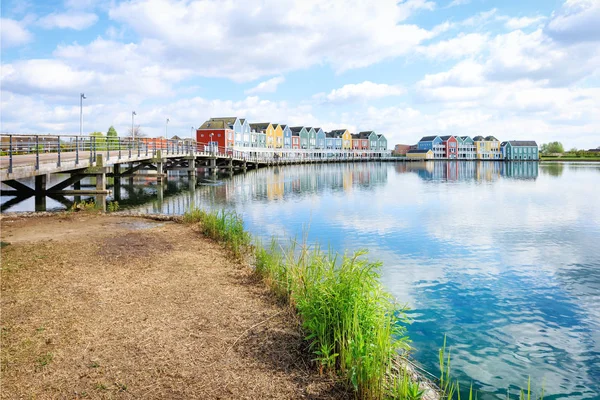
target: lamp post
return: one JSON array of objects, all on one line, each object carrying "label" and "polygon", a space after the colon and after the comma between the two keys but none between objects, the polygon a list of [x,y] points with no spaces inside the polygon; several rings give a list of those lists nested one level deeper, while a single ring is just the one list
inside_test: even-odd
[{"label": "lamp post", "polygon": [[168,118],[166,118],[165,133],[165,138],[168,139],[168,124],[170,121],[170,119]]},{"label": "lamp post", "polygon": [[86,98],[84,93],[80,93],[80,136],[82,136],[82,105],[83,99],[87,99]]},{"label": "lamp post", "polygon": [[132,139],[135,139],[134,122],[134,116],[137,115],[135,111],[132,111]]},{"label": "lamp post", "polygon": [[210,140],[211,138],[210,144],[211,152],[214,153],[214,148],[213,137],[214,133],[211,132],[210,135]]},{"label": "lamp post", "polygon": [[194,141],[194,128],[192,125],[191,130],[191,140]]}]

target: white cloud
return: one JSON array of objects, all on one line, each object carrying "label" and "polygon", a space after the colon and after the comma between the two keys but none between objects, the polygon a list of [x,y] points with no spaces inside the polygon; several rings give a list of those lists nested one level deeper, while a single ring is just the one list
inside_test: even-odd
[{"label": "white cloud", "polygon": [[290,3],[277,0],[266,0],[262,3],[225,1],[183,2],[172,0],[148,0],[144,1],[119,3],[109,10],[109,18],[129,26],[141,37],[158,42],[162,48],[153,57],[177,67],[193,64],[199,74],[208,77],[227,77],[240,81],[253,80],[266,75],[275,75],[324,63],[329,64],[338,72],[368,66],[389,58],[407,54],[424,40],[434,37],[438,33],[402,22],[419,10],[432,10],[436,3],[423,0],[409,0],[399,3],[395,0],[380,0],[375,8],[368,1],[310,0]]},{"label": "white cloud", "polygon": [[314,96],[314,98],[322,101],[334,103],[341,103],[362,100],[377,99],[390,96],[399,96],[405,93],[405,91],[402,87],[395,85],[379,84],[368,81],[357,84],[348,84],[338,89],[334,89],[329,94],[321,93]]},{"label": "white cloud", "polygon": [[448,4],[447,8],[449,8],[457,6],[469,4],[472,1],[470,0],[453,0],[452,2]]},{"label": "white cloud", "polygon": [[427,46],[418,46],[417,51],[429,58],[436,59],[460,58],[466,56],[478,54],[485,49],[488,39],[488,35],[486,34],[472,33],[468,34],[461,33],[456,37],[448,40],[440,41]]},{"label": "white cloud", "polygon": [[277,89],[278,85],[284,82],[285,78],[282,76],[278,76],[265,81],[261,82],[256,86],[252,88],[245,91],[246,94],[269,93],[274,93]]},{"label": "white cloud", "polygon": [[600,24],[597,22],[600,21],[600,1],[596,0],[567,0],[561,9],[553,14],[546,27],[548,35],[558,40],[567,41],[600,41]]},{"label": "white cloud", "polygon": [[12,19],[4,18],[0,18],[0,38],[1,48],[17,47],[30,42],[33,38],[32,34],[23,26],[21,22]]},{"label": "white cloud", "polygon": [[537,16],[533,17],[516,17],[514,18],[502,17],[498,19],[506,19],[505,25],[507,28],[513,30],[522,29],[541,22],[547,18],[543,16]]},{"label": "white cloud", "polygon": [[94,13],[82,12],[74,12],[71,11],[63,13],[53,13],[45,16],[39,19],[39,24],[42,28],[49,29],[58,28],[63,29],[67,28],[77,30],[83,30],[95,24],[98,20],[98,16]]},{"label": "white cloud", "polygon": [[491,21],[497,12],[496,8],[487,11],[481,12],[460,22],[460,25],[471,27],[480,27]]}]

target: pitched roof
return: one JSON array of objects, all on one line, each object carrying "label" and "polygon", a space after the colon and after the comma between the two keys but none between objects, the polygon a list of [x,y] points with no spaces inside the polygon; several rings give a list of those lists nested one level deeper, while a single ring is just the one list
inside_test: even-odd
[{"label": "pitched roof", "polygon": [[460,137],[463,141],[467,139],[471,139],[470,138],[469,136],[460,136]]},{"label": "pitched roof", "polygon": [[348,130],[344,129],[339,129],[337,130],[333,130],[329,132],[331,134],[335,136],[333,137],[340,137]]},{"label": "pitched roof", "polygon": [[412,149],[407,152],[407,153],[414,154],[420,154],[427,153],[431,151],[430,149],[426,150],[414,149]]},{"label": "pitched roof", "polygon": [[498,141],[498,139],[493,136],[490,135],[490,136],[485,137],[485,140],[488,141]]},{"label": "pitched roof", "polygon": [[236,117],[219,117],[217,118],[210,118],[210,120],[215,121],[223,121],[230,125],[233,125],[238,118]]},{"label": "pitched roof", "polygon": [[319,130],[323,130],[319,127],[315,128],[314,128],[316,132],[321,131]]},{"label": "pitched roof", "polygon": [[240,123],[243,125],[245,123],[246,119],[240,119]]},{"label": "pitched roof", "polygon": [[290,131],[291,130],[293,134],[295,133],[299,134],[302,130],[305,127],[299,126],[295,127],[290,127]]},{"label": "pitched roof", "polygon": [[285,130],[288,126],[289,125],[281,125],[282,130]]},{"label": "pitched roof", "polygon": [[385,136],[382,134],[377,134],[378,139],[381,139],[383,137],[385,140]]},{"label": "pitched roof", "polygon": [[356,140],[361,139],[359,134],[351,134],[352,139]]},{"label": "pitched roof", "polygon": [[537,147],[537,143],[534,141],[509,141],[509,143],[513,146],[518,146],[516,147],[523,146],[533,146]]},{"label": "pitched roof", "polygon": [[369,137],[373,132],[374,131],[362,131],[364,132],[359,132],[358,134],[361,139],[368,139]]},{"label": "pitched roof", "polygon": [[420,142],[427,142],[435,140],[438,136],[437,135],[435,136],[425,136],[421,138]]},{"label": "pitched roof", "polygon": [[229,129],[229,125],[226,121],[220,120],[211,120],[213,119],[206,121],[197,129]]},{"label": "pitched roof", "polygon": [[257,131],[262,132],[266,131],[266,130],[271,123],[267,123],[254,123],[250,124],[251,128]]},{"label": "pitched roof", "polygon": [[314,128],[310,127],[305,127],[306,130],[309,131]]},{"label": "pitched roof", "polygon": [[443,136],[439,137],[444,141],[445,141],[449,140],[452,137],[454,136],[450,135],[445,135],[447,136]]},{"label": "pitched roof", "polygon": [[477,137],[476,135],[473,139],[473,141],[482,141],[484,140],[483,136],[479,135]]},{"label": "pitched roof", "polygon": [[366,134],[367,136],[373,134],[371,133],[376,133],[373,131],[362,131],[358,133],[361,134]]},{"label": "pitched roof", "polygon": [[181,138],[179,136],[175,135],[170,139],[173,140],[181,140]]}]

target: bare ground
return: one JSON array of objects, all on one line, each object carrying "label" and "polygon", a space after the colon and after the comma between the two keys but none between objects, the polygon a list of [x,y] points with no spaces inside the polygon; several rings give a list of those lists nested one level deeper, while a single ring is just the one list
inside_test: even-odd
[{"label": "bare ground", "polygon": [[231,259],[226,251],[188,226],[170,222],[158,222],[124,217],[73,214],[69,216],[21,219],[1,218],[1,241],[11,243],[1,249],[1,398],[105,398],[234,399],[344,398],[349,396],[331,379],[320,375],[310,362],[295,315],[285,306],[277,302],[254,276],[249,268]]}]

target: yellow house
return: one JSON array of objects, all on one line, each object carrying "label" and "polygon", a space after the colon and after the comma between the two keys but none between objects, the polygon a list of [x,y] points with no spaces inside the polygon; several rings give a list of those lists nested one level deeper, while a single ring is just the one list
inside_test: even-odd
[{"label": "yellow house", "polygon": [[489,136],[485,137],[479,136],[473,137],[476,153],[476,158],[484,160],[487,159],[502,159],[502,155],[500,143],[494,136]]},{"label": "yellow house", "polygon": [[431,149],[427,150],[420,150],[414,149],[416,150],[410,150],[406,153],[406,157],[409,159],[433,159],[434,155]]},{"label": "yellow house", "polygon": [[342,148],[344,149],[348,149],[348,150],[352,149],[352,140],[351,133],[347,130],[346,129],[342,135]]},{"label": "yellow house", "polygon": [[257,132],[264,133],[266,138],[266,146],[267,148],[271,148],[273,147],[274,139],[274,130],[275,130],[272,124],[270,123],[254,123],[256,124],[251,124],[252,129],[256,131]]},{"label": "yellow house", "polygon": [[[282,148],[283,146],[283,135],[284,137],[282,126],[279,124],[273,124],[273,129],[274,127],[273,134],[273,138],[274,146],[272,147],[278,148]],[[268,137],[267,135],[267,144],[268,142]]]}]

